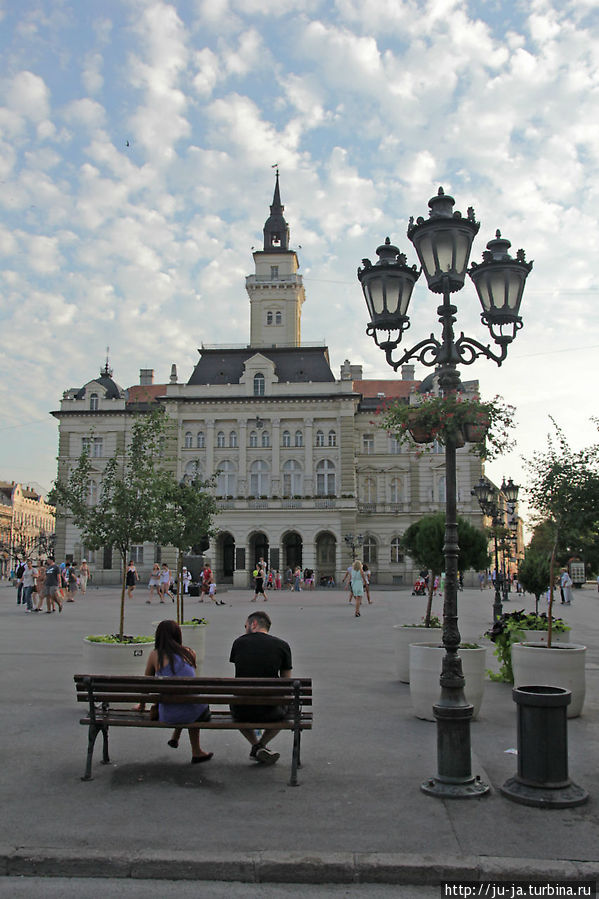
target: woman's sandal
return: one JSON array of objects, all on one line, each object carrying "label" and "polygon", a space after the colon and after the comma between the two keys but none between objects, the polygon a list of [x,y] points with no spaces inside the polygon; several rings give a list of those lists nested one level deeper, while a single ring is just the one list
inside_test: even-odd
[{"label": "woman's sandal", "polygon": [[361,613],[358,611],[355,612],[355,617],[361,617]]},{"label": "woman's sandal", "polygon": [[179,742],[178,744],[178,740],[172,739],[167,740],[167,745],[174,749],[178,748]]},{"label": "woman's sandal", "polygon": [[191,763],[193,764],[197,764],[209,761],[213,758],[213,753],[211,752],[205,754],[201,756],[192,756]]}]

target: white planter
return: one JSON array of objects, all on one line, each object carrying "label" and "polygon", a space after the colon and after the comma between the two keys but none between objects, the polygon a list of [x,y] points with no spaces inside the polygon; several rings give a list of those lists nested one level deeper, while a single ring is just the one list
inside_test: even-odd
[{"label": "white planter", "polygon": [[205,657],[205,636],[207,624],[199,624],[197,625],[181,625],[183,644],[193,650],[196,654],[197,672],[197,676],[201,675],[203,664]]},{"label": "white planter", "polygon": [[[432,706],[439,701],[441,690],[439,681],[445,648],[440,643],[411,643],[409,647],[410,659],[409,675],[410,679],[410,694],[415,716],[430,721],[435,721]],[[482,703],[484,688],[484,680],[486,668],[486,647],[460,648],[459,655],[462,661],[462,668],[465,679],[465,694],[467,701],[474,706],[473,718],[477,718]]]},{"label": "white planter", "polygon": [[133,675],[143,675],[148,657],[154,647],[154,639],[146,643],[126,644],[96,643],[91,641],[86,637],[84,641],[84,669],[83,674],[99,674],[110,675],[114,674]]},{"label": "white planter", "polygon": [[[547,640],[548,631],[530,630],[524,630],[523,632],[524,636],[522,642],[540,642],[546,644]],[[557,632],[552,629],[552,643],[570,643],[570,631],[562,632]]]},{"label": "white planter", "polygon": [[441,640],[442,628],[429,628],[422,626],[416,626],[396,625],[393,627],[395,646],[395,655],[397,675],[399,681],[406,683],[410,683],[409,666],[409,644],[415,642],[424,641],[432,637],[438,636]]},{"label": "white planter", "polygon": [[512,644],[512,663],[515,687],[530,686],[552,686],[566,688],[572,692],[572,699],[566,715],[570,718],[580,715],[583,707],[586,689],[585,667],[586,647],[580,644],[566,643],[553,645],[549,649],[545,643],[529,641]]}]

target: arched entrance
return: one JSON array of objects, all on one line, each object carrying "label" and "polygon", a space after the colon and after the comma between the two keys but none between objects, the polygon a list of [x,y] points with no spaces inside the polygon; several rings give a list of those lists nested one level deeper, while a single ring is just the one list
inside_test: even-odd
[{"label": "arched entrance", "polygon": [[249,544],[250,556],[249,562],[252,570],[255,568],[257,562],[261,558],[268,562],[269,554],[269,546],[268,537],[262,532],[256,532],[250,536]]},{"label": "arched entrance", "polygon": [[317,575],[319,579],[325,577],[334,577],[336,570],[337,542],[336,537],[331,532],[323,532],[316,537],[316,559]]},{"label": "arched entrance", "polygon": [[235,541],[233,536],[229,532],[224,532],[218,535],[216,546],[218,579],[224,583],[232,583],[235,563]]},{"label": "arched entrance", "polygon": [[296,566],[302,567],[302,538],[300,534],[294,531],[286,534],[283,538],[282,544],[283,548],[283,569],[290,568],[293,570]]}]

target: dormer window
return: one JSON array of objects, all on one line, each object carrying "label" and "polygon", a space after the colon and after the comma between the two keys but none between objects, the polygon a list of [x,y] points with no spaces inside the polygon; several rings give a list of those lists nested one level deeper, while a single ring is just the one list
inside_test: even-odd
[{"label": "dormer window", "polygon": [[263,396],[265,392],[265,379],[264,374],[258,373],[254,376],[253,383],[253,392],[254,396]]},{"label": "dormer window", "polygon": [[[271,280],[277,280],[279,276],[279,266],[277,265],[272,265],[270,266],[271,276]],[[274,239],[273,242],[274,244]]]},{"label": "dormer window", "polygon": [[99,401],[98,394],[94,393],[90,395],[90,406],[89,404],[90,411],[97,411],[98,409]]}]

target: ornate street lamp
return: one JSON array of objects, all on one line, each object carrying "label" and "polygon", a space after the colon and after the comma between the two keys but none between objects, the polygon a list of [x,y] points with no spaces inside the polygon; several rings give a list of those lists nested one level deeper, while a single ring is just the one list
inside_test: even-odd
[{"label": "ornate street lamp", "polygon": [[470,493],[475,496],[484,515],[491,518],[493,526],[495,570],[495,575],[493,613],[493,620],[497,621],[502,615],[502,586],[506,587],[504,594],[504,601],[507,601],[507,588],[499,568],[497,528],[502,524],[502,511],[500,503],[501,495],[509,507],[513,508],[518,499],[520,486],[514,484],[511,478],[506,484],[505,477],[498,491],[486,478],[481,477]]},{"label": "ornate street lamp", "polygon": [[360,534],[356,535],[355,537],[353,533],[349,533],[344,536],[344,540],[351,550],[352,558],[352,564],[355,560],[356,556],[356,546],[361,547],[364,542],[364,536]]},{"label": "ornate street lamp", "polygon": [[[479,229],[471,207],[465,217],[453,209],[455,200],[441,189],[429,202],[429,218],[410,219],[407,233],[416,250],[430,290],[443,296],[443,300],[437,311],[442,329],[440,340],[432,334],[394,358],[394,354],[410,324],[408,309],[414,285],[420,274],[415,266],[408,266],[406,256],[387,240],[376,252],[380,259],[374,265],[366,258],[358,272],[370,316],[367,332],[385,353],[387,363],[396,371],[405,363],[414,360],[438,369],[439,386],[445,395],[458,391],[460,380],[457,364],[469,365],[482,356],[501,365],[507,355],[508,348],[522,324],[519,312],[525,280],[532,266],[519,249],[514,260],[507,252],[511,244],[497,233],[496,239],[488,243],[481,263],[468,269],[471,245]],[[454,437],[448,437],[445,448],[446,477],[445,584],[443,619],[443,642],[445,649],[440,679],[441,697],[433,708],[437,727],[438,773],[420,786],[426,793],[444,798],[463,798],[479,796],[490,788],[471,774],[470,724],[473,708],[465,699],[462,665],[458,652],[460,641],[457,610],[458,560],[456,491],[456,445]],[[461,334],[456,339],[454,331],[457,309],[451,302],[451,294],[463,289],[466,273],[470,276],[476,288],[483,310],[481,317],[498,349]]]}]

